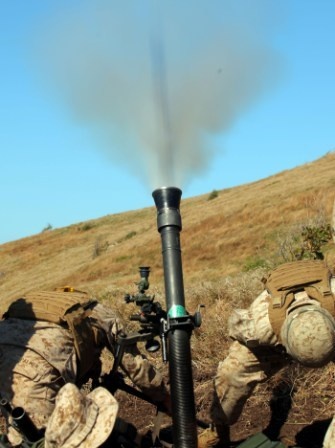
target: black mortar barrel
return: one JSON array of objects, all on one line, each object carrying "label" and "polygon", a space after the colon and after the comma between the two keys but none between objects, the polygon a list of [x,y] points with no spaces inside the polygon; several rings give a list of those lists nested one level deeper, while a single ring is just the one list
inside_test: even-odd
[{"label": "black mortar barrel", "polygon": [[12,416],[14,427],[15,425],[30,442],[34,442],[38,441],[42,437],[40,432],[35,425],[28,415],[22,407],[15,407],[12,411]]},{"label": "black mortar barrel", "polygon": [[192,320],[186,311],[185,306],[182,264],[180,240],[180,232],[182,228],[180,209],[181,190],[175,187],[163,187],[152,192],[157,210],[157,222],[158,230],[161,236],[166,302],[169,329],[167,339],[172,408],[173,438],[175,448],[197,448],[197,429],[191,359],[190,337],[192,333]]}]

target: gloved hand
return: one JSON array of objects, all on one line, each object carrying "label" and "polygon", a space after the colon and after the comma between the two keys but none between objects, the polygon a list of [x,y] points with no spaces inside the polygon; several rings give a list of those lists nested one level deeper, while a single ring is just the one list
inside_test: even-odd
[{"label": "gloved hand", "polygon": [[214,447],[219,443],[220,439],[217,433],[213,427],[210,427],[206,429],[201,433],[200,434],[198,438],[198,448],[207,448]]},{"label": "gloved hand", "polygon": [[230,448],[230,430],[229,426],[224,424],[216,425],[212,424],[199,435],[198,440],[198,448],[207,448],[219,446],[223,448]]}]

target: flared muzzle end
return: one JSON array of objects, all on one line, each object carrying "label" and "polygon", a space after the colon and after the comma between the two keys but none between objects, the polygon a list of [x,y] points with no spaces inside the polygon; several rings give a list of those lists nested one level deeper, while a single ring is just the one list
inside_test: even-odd
[{"label": "flared muzzle end", "polygon": [[162,187],[153,191],[152,195],[154,199],[157,210],[159,211],[163,208],[174,208],[179,209],[182,192],[179,188],[175,187]]},{"label": "flared muzzle end", "polygon": [[181,230],[182,226],[181,221],[180,211],[179,211],[182,192],[179,188],[175,187],[163,187],[153,191],[152,195],[154,199],[157,210],[157,220],[158,230],[160,231],[161,228],[167,226],[177,226]]}]

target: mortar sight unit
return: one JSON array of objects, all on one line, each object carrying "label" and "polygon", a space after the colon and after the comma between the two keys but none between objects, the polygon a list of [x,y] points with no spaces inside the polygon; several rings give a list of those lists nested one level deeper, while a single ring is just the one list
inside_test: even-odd
[{"label": "mortar sight unit", "polygon": [[139,267],[140,279],[139,283],[135,283],[138,287],[138,293],[134,295],[126,294],[124,298],[126,303],[134,302],[136,305],[141,306],[147,304],[152,303],[155,297],[148,295],[144,292],[148,290],[150,285],[149,282],[150,267],[144,266],[146,267]]},{"label": "mortar sight unit", "polygon": [[155,296],[146,293],[150,285],[149,281],[150,267],[146,266],[139,267],[140,281],[136,284],[138,288],[138,292],[134,295],[126,294],[124,298],[126,303],[134,303],[141,308],[139,312],[129,316],[130,321],[138,321],[142,329],[138,332],[143,335],[146,334],[151,334],[153,338],[148,338],[146,345],[146,350],[150,352],[154,352],[160,349],[160,342],[154,337],[159,335],[163,342],[163,358],[166,362],[165,335],[166,330],[165,326],[167,315],[166,311],[162,307],[160,303],[154,300]]}]

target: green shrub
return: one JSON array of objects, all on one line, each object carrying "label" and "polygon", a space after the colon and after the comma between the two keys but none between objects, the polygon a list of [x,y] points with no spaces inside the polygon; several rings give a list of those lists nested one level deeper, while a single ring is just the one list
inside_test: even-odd
[{"label": "green shrub", "polygon": [[137,233],[136,231],[132,231],[128,233],[124,238],[124,240],[126,240],[130,239],[138,234]]},{"label": "green shrub", "polygon": [[268,261],[256,255],[247,259],[243,267],[243,271],[246,272],[261,268],[267,268],[270,266],[269,265]]},{"label": "green shrub", "polygon": [[332,230],[330,224],[318,223],[316,224],[304,224],[291,229],[286,235],[280,237],[279,242],[279,250],[284,261],[292,261],[306,259],[325,259],[322,250],[324,245],[326,245],[332,238]]},{"label": "green shrub", "polygon": [[307,254],[307,258],[320,259],[324,259],[324,256],[322,252],[322,246],[329,242],[332,238],[332,231],[330,223],[325,225],[318,226],[304,226],[302,230],[302,241],[303,239],[302,253],[303,255]]},{"label": "green shrub", "polygon": [[87,231],[93,228],[95,224],[88,222],[86,223],[85,223],[81,226],[78,228],[78,230],[83,231]]},{"label": "green shrub", "polygon": [[213,190],[209,195],[207,200],[212,200],[218,197],[219,195],[218,191],[217,190]]},{"label": "green shrub", "polygon": [[52,230],[53,228],[53,226],[49,223],[43,228],[42,233],[48,231]]}]

